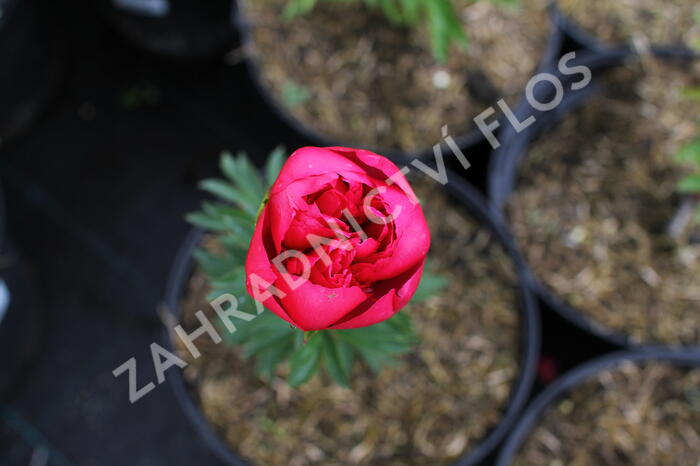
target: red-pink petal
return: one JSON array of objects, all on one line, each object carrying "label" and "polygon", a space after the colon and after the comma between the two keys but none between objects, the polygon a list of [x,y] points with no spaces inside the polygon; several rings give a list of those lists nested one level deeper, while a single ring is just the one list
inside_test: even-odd
[{"label": "red-pink petal", "polygon": [[389,279],[398,275],[413,267],[424,260],[430,247],[430,233],[420,206],[411,206],[411,211],[404,210],[395,220],[396,238],[386,253],[381,254],[380,258],[371,262],[355,264],[352,269],[358,281],[365,283]]},{"label": "red-pink petal", "polygon": [[[253,292],[250,278],[252,274],[255,274],[263,280],[271,284],[277,280],[278,274],[273,268],[269,258],[267,249],[265,244],[264,235],[265,230],[269,225],[268,217],[264,208],[259,217],[251,241],[245,265],[246,279],[246,288],[251,298],[256,295]],[[261,303],[268,309],[283,319],[291,323],[294,323],[287,313],[277,302],[273,295]],[[262,294],[258,292],[258,296]]]},{"label": "red-pink petal", "polygon": [[397,278],[379,285],[383,290],[375,290],[375,296],[380,296],[377,300],[369,299],[350,314],[331,327],[334,329],[344,329],[366,327],[387,320],[404,307],[410,300],[414,294],[420,282],[424,266],[424,263],[420,265]]},{"label": "red-pink petal", "polygon": [[366,300],[367,296],[360,287],[355,286],[347,288],[327,288],[307,281],[293,291],[287,284],[280,276],[275,285],[287,295],[279,301],[289,316],[299,328],[306,331],[326,329],[330,325],[340,319]]}]

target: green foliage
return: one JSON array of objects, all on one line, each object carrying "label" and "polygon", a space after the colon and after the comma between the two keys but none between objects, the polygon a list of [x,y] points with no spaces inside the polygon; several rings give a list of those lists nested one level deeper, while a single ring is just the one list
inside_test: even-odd
[{"label": "green foliage", "polygon": [[696,174],[685,177],[678,185],[680,191],[683,192],[695,194],[700,194],[700,174]]},{"label": "green foliage", "polygon": [[186,218],[190,223],[211,233],[216,239],[217,245],[223,250],[216,253],[200,248],[194,251],[194,257],[201,268],[209,278],[212,286],[212,291],[209,298],[217,297],[225,293],[233,294],[239,300],[239,308],[245,312],[255,313],[255,306],[245,289],[245,277],[244,264],[254,229],[258,210],[268,188],[276,177],[284,160],[284,150],[278,147],[268,159],[265,169],[266,178],[262,177],[257,169],[243,153],[235,157],[228,153],[223,154],[220,161],[220,167],[225,179],[205,179],[198,186],[216,197],[219,202],[204,202],[199,211],[188,214]]},{"label": "green foliage", "polygon": [[[468,39],[461,21],[451,0],[289,0],[282,17],[288,19],[311,12],[319,1],[354,3],[362,2],[369,7],[381,10],[388,20],[397,25],[406,26],[415,26],[422,21],[426,22],[429,30],[432,53],[436,60],[442,63],[446,62],[450,46],[454,44],[464,48],[468,45]],[[494,3],[510,5],[518,4],[518,0],[489,0]]]},{"label": "green foliage", "polygon": [[283,103],[289,108],[293,108],[298,107],[308,102],[311,97],[310,91],[306,88],[290,80],[286,80],[283,85],[281,96]]},{"label": "green foliage", "polygon": [[684,146],[678,153],[676,157],[679,162],[684,163],[688,163],[693,164],[697,167],[700,167],[700,138],[699,138]]},{"label": "green foliage", "polygon": [[[348,347],[351,352],[352,356],[359,356],[373,371],[378,371],[385,365],[391,366],[398,362],[397,357],[411,350],[418,340],[410,320],[410,315],[406,312],[399,312],[389,319],[369,327],[353,329],[335,330],[326,331],[331,337],[342,342]],[[338,383],[343,384],[339,378],[334,378]]]},{"label": "green foliage", "polygon": [[682,94],[686,98],[697,101],[700,100],[700,87],[691,87],[683,90]]},{"label": "green foliage", "polygon": [[289,359],[289,375],[287,381],[293,387],[299,386],[311,378],[322,367],[334,381],[343,386],[349,386],[351,372],[356,360],[361,359],[374,371],[380,370],[383,366],[396,364],[398,356],[409,351],[418,341],[407,312],[400,312],[390,319],[372,326],[357,329],[327,330],[306,333],[311,335],[305,343],[303,333],[269,311],[265,310],[262,314],[249,321],[236,322],[237,331],[231,334],[226,333],[226,343],[243,346],[245,357],[256,357],[256,371],[260,377],[269,379],[274,376],[277,365]]},{"label": "green foliage", "polygon": [[431,272],[432,268],[432,264],[428,261],[425,267],[422,279],[412,299],[413,302],[421,302],[436,294],[448,285],[446,277],[436,275]]},{"label": "green foliage", "polygon": [[[322,367],[334,381],[343,386],[350,385],[350,375],[355,362],[360,359],[376,372],[384,365],[396,364],[398,356],[410,350],[418,342],[407,312],[400,312],[388,320],[372,326],[358,329],[330,330],[304,333],[266,309],[258,315],[255,303],[245,289],[246,276],[244,267],[250,241],[254,231],[258,211],[266,196],[267,191],[279,174],[285,159],[285,149],[277,148],[269,156],[262,176],[244,154],[234,157],[227,153],[222,155],[220,165],[224,179],[206,179],[199,186],[216,197],[218,202],[204,202],[201,209],[186,216],[189,222],[209,232],[215,240],[216,247],[196,249],[193,254],[199,266],[208,277],[213,290],[207,298],[214,299],[226,293],[234,295],[238,301],[238,309],[250,315],[251,320],[235,319],[236,332],[230,333],[220,324],[225,344],[241,346],[246,357],[255,359],[255,368],[258,375],[267,380],[275,376],[277,366],[285,361],[289,363],[288,383],[295,387],[307,381]],[[414,297],[414,302],[423,300],[436,293],[446,285],[446,279],[429,274],[427,266],[422,281]]]},{"label": "green foliage", "polygon": [[[696,173],[687,176],[678,182],[678,190],[683,193],[693,196],[700,197],[700,139],[697,139],[689,144],[680,151],[677,157],[680,162],[694,164],[696,171]],[[699,205],[696,212],[696,217],[699,222],[700,220],[700,205]]]},{"label": "green foliage", "polygon": [[[678,182],[678,190],[683,193],[696,196],[700,196],[700,136],[692,141],[682,148],[676,155],[676,160],[681,163],[693,166],[696,172],[687,176]],[[696,100],[700,100],[700,88],[695,87],[684,90],[684,96],[689,99]],[[697,210],[696,216],[700,221],[700,205]]]}]

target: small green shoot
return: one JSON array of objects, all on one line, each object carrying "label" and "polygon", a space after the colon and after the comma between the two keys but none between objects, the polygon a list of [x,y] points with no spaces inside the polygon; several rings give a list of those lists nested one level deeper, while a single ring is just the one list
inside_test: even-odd
[{"label": "small green shoot", "polygon": [[[437,62],[442,63],[447,62],[450,46],[454,44],[463,49],[467,48],[469,41],[462,22],[456,10],[452,0],[289,0],[282,16],[288,20],[297,16],[310,13],[319,1],[353,3],[363,2],[367,7],[381,10],[387,19],[392,23],[399,26],[417,26],[420,22],[424,22],[428,25],[432,54]],[[517,5],[518,0],[491,0],[494,4]]]}]

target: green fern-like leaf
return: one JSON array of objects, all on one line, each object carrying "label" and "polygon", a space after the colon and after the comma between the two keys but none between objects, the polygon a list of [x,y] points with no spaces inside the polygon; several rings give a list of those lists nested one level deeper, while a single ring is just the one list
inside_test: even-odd
[{"label": "green fern-like leaf", "polygon": [[700,194],[700,174],[694,174],[687,177],[680,181],[678,188],[681,192],[695,194]]},{"label": "green fern-like leaf", "polygon": [[411,301],[413,303],[421,302],[437,294],[447,286],[448,282],[446,277],[432,273],[432,265],[429,261],[425,267],[421,281]]},{"label": "green fern-like leaf", "polygon": [[680,150],[676,156],[676,158],[679,162],[686,163],[690,163],[696,165],[697,168],[700,168],[700,137],[685,146]]}]

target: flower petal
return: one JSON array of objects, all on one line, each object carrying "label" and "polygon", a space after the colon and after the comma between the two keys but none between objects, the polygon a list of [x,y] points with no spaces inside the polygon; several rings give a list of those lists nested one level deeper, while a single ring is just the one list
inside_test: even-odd
[{"label": "flower petal", "polygon": [[420,205],[405,207],[394,220],[396,234],[396,238],[388,249],[379,254],[379,258],[375,260],[370,256],[367,261],[353,265],[352,270],[357,280],[361,282],[371,283],[371,282],[389,279],[403,273],[425,259],[430,246],[430,233]]},{"label": "flower petal", "polygon": [[[257,295],[253,291],[251,280],[251,276],[255,274],[261,279],[270,284],[274,283],[278,277],[278,273],[274,270],[268,254],[268,247],[265,243],[264,233],[269,226],[269,218],[264,208],[258,219],[250,244],[245,266],[246,278],[246,288],[251,298]],[[265,307],[283,319],[291,323],[294,323],[288,314],[279,304],[274,296],[271,296],[262,302]],[[258,296],[262,295],[265,290],[260,289],[257,294]]]},{"label": "flower petal", "polygon": [[340,319],[367,299],[367,295],[357,286],[345,288],[329,288],[306,281],[293,291],[280,275],[274,285],[287,295],[279,301],[289,316],[299,328],[306,331],[326,329],[330,325]]},{"label": "flower petal", "polygon": [[374,291],[373,296],[381,296],[377,299],[371,298],[335,324],[330,328],[337,329],[344,329],[366,327],[387,320],[407,304],[413,296],[420,282],[424,266],[423,263],[392,280],[387,281],[379,285],[383,289]]}]

